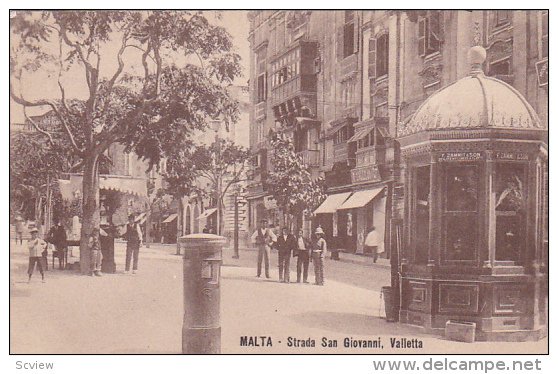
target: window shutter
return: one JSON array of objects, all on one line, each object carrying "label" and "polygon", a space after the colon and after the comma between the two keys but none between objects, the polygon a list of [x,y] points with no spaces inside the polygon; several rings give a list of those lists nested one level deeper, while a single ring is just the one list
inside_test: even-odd
[{"label": "window shutter", "polygon": [[268,94],[267,95],[268,89],[268,73],[266,72],[264,76],[264,100],[267,100]]},{"label": "window shutter", "polygon": [[376,39],[372,37],[369,41],[369,62],[368,69],[369,79],[373,79],[376,78]]},{"label": "window shutter", "polygon": [[420,18],[418,24],[418,32],[419,30],[418,39],[418,48],[419,56],[425,56],[426,54],[426,45],[427,23],[427,19],[425,18]]},{"label": "window shutter", "polygon": [[344,27],[342,26],[340,27],[339,27],[337,31],[336,46],[336,50],[337,60],[342,60],[344,56]]},{"label": "window shutter", "polygon": [[356,17],[354,17],[353,26],[354,37],[353,38],[353,53],[357,53],[359,49],[359,33],[360,29],[358,26],[358,18]]},{"label": "window shutter", "polygon": [[431,53],[439,51],[440,49],[441,23],[441,11],[430,11],[427,20],[427,31],[426,35],[427,43],[427,53]]}]

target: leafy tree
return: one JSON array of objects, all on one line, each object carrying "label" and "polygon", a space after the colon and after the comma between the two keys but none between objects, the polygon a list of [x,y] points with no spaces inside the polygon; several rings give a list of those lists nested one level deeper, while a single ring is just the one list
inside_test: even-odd
[{"label": "leafy tree", "polygon": [[[222,234],[224,225],[224,198],[231,188],[244,179],[247,163],[250,156],[249,151],[227,139],[217,139],[213,144],[192,146],[175,153],[167,162],[166,172],[164,176],[167,186],[165,191],[175,197],[180,198],[194,194],[201,196],[209,196],[214,202],[218,210],[219,222],[218,233]],[[210,182],[204,184],[204,180]]]},{"label": "leafy tree", "polygon": [[271,163],[272,167],[266,182],[268,188],[278,205],[286,216],[287,220],[286,224],[290,226],[294,223],[301,219],[303,215],[310,216],[315,209],[325,198],[325,186],[323,178],[313,180],[307,166],[303,162],[302,157],[296,153],[292,139],[281,132],[270,134],[271,147],[273,151],[271,158]]},{"label": "leafy tree", "polygon": [[193,160],[195,167],[202,179],[206,179],[210,182],[204,192],[209,195],[217,208],[218,222],[217,233],[223,235],[224,223],[225,203],[224,199],[229,191],[246,177],[245,174],[247,163],[250,157],[250,152],[242,147],[235,144],[231,140],[223,139],[217,139],[211,145],[207,145],[198,146],[193,155]]},{"label": "leafy tree", "polygon": [[[10,21],[11,42],[10,59],[10,98],[24,107],[49,107],[56,116],[75,154],[83,161],[83,209],[80,260],[82,274],[90,271],[90,257],[87,241],[93,229],[99,225],[99,184],[98,179],[99,159],[112,143],[123,143],[129,152],[134,151],[153,166],[177,152],[189,138],[192,130],[205,128],[208,119],[221,119],[227,124],[238,116],[237,104],[225,89],[240,72],[239,55],[232,51],[231,37],[223,27],[213,25],[202,11],[67,11],[19,12]],[[38,71],[50,70],[55,73],[52,83],[59,92],[59,98],[28,99],[16,87],[16,82],[23,86]],[[82,81],[71,80],[72,87],[80,85],[85,88],[85,99],[69,98],[64,83],[64,77],[69,71],[82,73]],[[115,71],[107,72],[107,60],[115,62]],[[48,137],[49,130],[41,128],[41,133]]]},{"label": "leafy tree", "polygon": [[11,208],[15,211],[22,213],[24,217],[28,219],[32,218],[40,222],[42,208],[46,205],[47,193],[50,194],[60,173],[67,171],[71,168],[70,159],[63,142],[54,135],[50,140],[39,133],[35,132],[30,134],[18,133],[11,136],[10,143],[10,192]]}]

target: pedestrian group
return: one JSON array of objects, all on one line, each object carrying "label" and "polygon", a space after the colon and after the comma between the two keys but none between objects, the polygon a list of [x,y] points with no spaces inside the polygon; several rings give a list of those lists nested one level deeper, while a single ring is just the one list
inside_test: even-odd
[{"label": "pedestrian group", "polygon": [[[58,257],[60,269],[68,268],[67,260],[68,256],[67,248],[68,246],[66,232],[61,222],[57,222],[51,228],[48,233],[45,240],[40,238],[38,228],[32,227],[29,231],[31,239],[27,241],[27,246],[29,251],[28,278],[28,282],[30,282],[35,269],[38,268],[43,284],[45,281],[45,270],[48,270],[48,265],[47,256],[49,243],[54,246],[53,259]],[[126,252],[125,273],[129,273],[132,266],[132,274],[136,274],[138,270],[139,252],[142,242],[143,235],[139,224],[136,220],[135,214],[129,215],[129,221],[126,226],[126,230],[122,237],[127,241]],[[90,250],[91,258],[90,256],[91,270],[90,275],[95,276],[101,276],[102,243],[104,238],[110,236],[112,238],[117,237],[116,230],[116,226],[108,225],[104,225],[104,229],[94,228],[88,238],[87,243]],[[16,221],[16,241],[23,242],[23,228],[24,226],[22,218]]]},{"label": "pedestrian group", "polygon": [[257,277],[261,277],[262,267],[262,261],[264,264],[265,274],[266,278],[270,279],[269,266],[269,259],[271,254],[271,250],[274,249],[278,251],[279,283],[290,283],[290,267],[291,257],[297,257],[297,283],[308,283],[308,276],[309,262],[313,263],[315,278],[315,285],[324,286],[324,258],[327,252],[327,243],[324,237],[324,230],[319,226],[315,231],[313,240],[305,237],[303,230],[298,230],[296,236],[291,234],[288,228],[284,227],[278,237],[268,225],[267,220],[263,219],[258,227],[251,237],[251,241],[258,248],[257,265]]}]

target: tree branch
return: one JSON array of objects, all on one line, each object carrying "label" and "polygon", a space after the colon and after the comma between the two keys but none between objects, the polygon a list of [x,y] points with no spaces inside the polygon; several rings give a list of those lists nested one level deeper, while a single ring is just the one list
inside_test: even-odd
[{"label": "tree branch", "polygon": [[107,87],[105,94],[105,101],[101,118],[102,118],[103,123],[106,116],[107,111],[111,101],[110,97],[115,83],[118,78],[122,72],[124,68],[124,60],[121,58],[127,46],[127,42],[129,38],[129,30],[123,34],[121,46],[117,55],[118,67],[116,71],[109,81]]},{"label": "tree branch", "polygon": [[69,138],[71,143],[75,150],[81,155],[84,151],[77,144],[75,140],[74,136],[69,127],[66,120],[61,114],[57,106],[53,101],[44,99],[40,100],[33,101],[29,101],[20,96],[17,96],[14,91],[12,84],[10,81],[10,97],[17,103],[21,105],[25,108],[27,106],[31,107],[44,106],[50,106],[53,110],[62,124]]},{"label": "tree branch", "polygon": [[58,78],[57,82],[61,93],[61,101],[64,108],[67,112],[75,115],[79,114],[75,112],[76,111],[71,110],[67,104],[65,90],[61,82],[62,72],[63,68],[62,55],[62,42],[63,38],[59,34],[59,67]]},{"label": "tree branch", "polygon": [[32,118],[27,115],[26,107],[24,105],[23,110],[23,112],[25,117],[34,127],[38,132],[48,137],[50,143],[53,144],[54,144],[54,142],[51,134],[44,130],[40,128],[40,127]]}]

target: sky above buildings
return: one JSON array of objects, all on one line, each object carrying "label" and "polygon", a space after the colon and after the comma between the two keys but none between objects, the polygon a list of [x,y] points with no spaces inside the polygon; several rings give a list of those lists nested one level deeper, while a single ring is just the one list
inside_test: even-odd
[{"label": "sky above buildings", "polygon": [[[222,11],[220,19],[216,18],[214,12],[208,11],[208,18],[214,22],[226,28],[232,37],[235,51],[242,57],[241,63],[243,70],[243,76],[236,78],[234,85],[246,85],[249,75],[249,45],[248,41],[249,23],[247,17],[247,11]],[[24,97],[29,100],[34,100],[42,98],[55,99],[61,97],[56,81],[57,71],[51,67],[46,67],[37,72],[24,77],[22,86],[15,85],[16,89],[20,89]],[[74,67],[64,74],[63,84],[65,85],[68,97],[84,98],[87,93],[86,85],[82,68]],[[118,49],[119,39],[115,38],[114,42],[109,44],[104,52],[107,57],[102,60],[101,75],[107,75],[116,70],[117,62],[115,53]],[[10,100],[10,121],[18,123],[24,122],[23,108]],[[139,51],[129,49],[127,61],[129,63],[128,68],[134,70],[140,68]],[[47,108],[29,108],[27,111],[28,115],[36,115],[41,114],[48,110]]]}]

